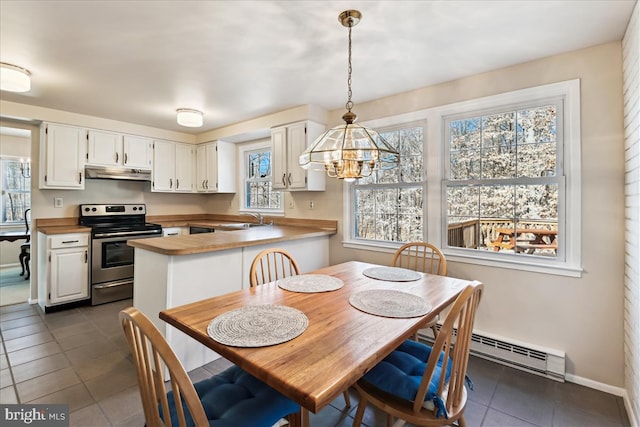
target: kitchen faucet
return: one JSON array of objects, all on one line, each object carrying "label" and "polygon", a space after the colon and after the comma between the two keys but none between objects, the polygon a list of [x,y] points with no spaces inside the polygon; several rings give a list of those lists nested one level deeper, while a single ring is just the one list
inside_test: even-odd
[{"label": "kitchen faucet", "polygon": [[248,215],[250,215],[254,217],[258,220],[258,224],[260,225],[264,225],[264,219],[262,214],[260,213],[248,213]]}]

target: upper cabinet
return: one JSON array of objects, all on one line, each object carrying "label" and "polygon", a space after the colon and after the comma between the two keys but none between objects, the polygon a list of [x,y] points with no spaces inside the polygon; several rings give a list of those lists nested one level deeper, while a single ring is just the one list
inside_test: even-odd
[{"label": "upper cabinet", "polygon": [[116,167],[123,167],[139,169],[151,169],[152,151],[152,140],[148,138],[103,131],[93,130],[88,130],[87,158],[87,164]]},{"label": "upper cabinet", "polygon": [[85,189],[84,169],[86,150],[87,132],[84,128],[48,123],[43,123],[41,131],[39,189]]},{"label": "upper cabinet", "polygon": [[222,141],[216,141],[198,145],[196,153],[196,191],[206,193],[235,193],[235,178],[236,150],[234,144]]},{"label": "upper cabinet", "polygon": [[152,191],[159,192],[192,192],[194,189],[194,146],[187,144],[156,140],[153,144],[153,168]]},{"label": "upper cabinet", "polygon": [[310,191],[325,191],[325,175],[323,171],[313,170],[305,170],[299,166],[299,157],[306,149],[325,129],[323,125],[310,121],[306,121],[273,128],[271,133],[272,147],[272,183],[273,189],[295,191],[305,190]]}]

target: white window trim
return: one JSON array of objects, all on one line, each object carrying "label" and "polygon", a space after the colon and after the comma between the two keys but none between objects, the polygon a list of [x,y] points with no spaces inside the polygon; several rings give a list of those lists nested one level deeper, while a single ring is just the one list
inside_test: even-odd
[{"label": "white window trim", "polygon": [[280,209],[249,209],[245,207],[246,193],[245,187],[246,167],[245,157],[247,152],[259,150],[268,147],[271,149],[271,140],[268,138],[252,141],[247,143],[239,144],[238,149],[239,175],[238,179],[239,185],[239,204],[238,211],[241,213],[260,213],[267,214],[271,216],[284,216],[285,194],[282,194],[282,201]]},{"label": "white window trim", "polygon": [[[369,121],[363,124],[373,128],[382,128],[426,119],[425,148],[423,152],[426,157],[424,161],[427,185],[425,196],[425,204],[427,223],[425,240],[434,242],[444,249],[444,253],[450,261],[573,277],[580,277],[582,272],[581,261],[581,183],[580,166],[581,162],[580,103],[580,79],[574,79],[461,102]],[[564,126],[563,167],[566,181],[564,211],[561,215],[565,220],[564,228],[566,241],[564,259],[544,259],[540,257],[526,257],[500,253],[478,253],[446,247],[442,234],[446,220],[443,216],[442,208],[443,152],[443,125],[445,117],[469,111],[487,109],[502,105],[515,104],[560,96],[564,98],[563,121]],[[353,238],[351,184],[343,186],[343,246],[346,248],[393,252],[400,244],[379,243],[368,241],[364,243]]]}]

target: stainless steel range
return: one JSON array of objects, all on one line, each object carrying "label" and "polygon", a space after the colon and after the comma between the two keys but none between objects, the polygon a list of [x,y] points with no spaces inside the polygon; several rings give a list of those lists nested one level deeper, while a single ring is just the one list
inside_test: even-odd
[{"label": "stainless steel range", "polygon": [[161,225],[146,223],[146,204],[115,204],[111,205],[93,204],[80,205],[80,224],[91,228],[92,247],[91,254],[91,304],[95,305],[133,297],[134,248],[127,246],[127,240],[162,236],[162,230]]}]

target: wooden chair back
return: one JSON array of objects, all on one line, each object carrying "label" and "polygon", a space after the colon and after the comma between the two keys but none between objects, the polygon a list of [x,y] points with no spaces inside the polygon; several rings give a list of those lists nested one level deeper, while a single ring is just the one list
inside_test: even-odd
[{"label": "wooden chair back", "polygon": [[[484,287],[480,282],[474,282],[463,290],[452,306],[436,338],[413,405],[413,412],[416,416],[421,413],[423,403],[440,356],[443,352],[442,372],[446,372],[449,364],[451,371],[448,386],[448,393],[444,403],[449,416],[449,421],[458,419],[462,414],[466,401],[465,381],[467,370],[471,338],[476,313]],[[445,375],[441,375],[438,385],[438,395],[443,396],[445,384]]]},{"label": "wooden chair back", "polygon": [[293,256],[287,250],[275,248],[270,248],[262,251],[255,257],[251,265],[250,272],[250,286],[253,287],[279,279],[299,274],[299,268]]},{"label": "wooden chair back", "polygon": [[[185,415],[181,399],[185,402],[188,410],[196,425],[209,425],[204,409],[191,380],[177,357],[163,336],[153,323],[141,312],[132,306],[119,312],[119,318],[131,350],[136,368],[139,387],[147,426],[151,427],[160,426],[170,426],[169,405],[165,383],[165,367],[168,372],[168,380],[170,381],[180,426],[186,425]],[[165,415],[163,421],[160,416],[159,407]]]},{"label": "wooden chair back", "polygon": [[391,266],[400,267],[431,274],[435,274],[445,276],[447,271],[447,263],[444,254],[436,247],[430,243],[422,242],[409,242],[400,247],[393,255]]}]

